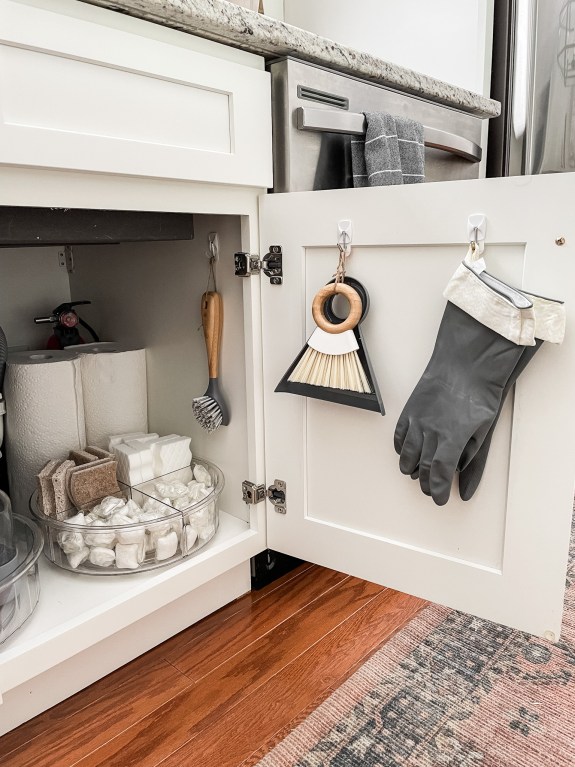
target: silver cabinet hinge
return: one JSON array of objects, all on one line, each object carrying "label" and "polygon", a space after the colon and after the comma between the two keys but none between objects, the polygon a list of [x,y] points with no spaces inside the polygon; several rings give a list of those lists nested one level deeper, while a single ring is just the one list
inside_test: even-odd
[{"label": "silver cabinet hinge", "polygon": [[266,489],[265,485],[257,485],[247,480],[242,481],[242,496],[244,503],[251,505],[259,503],[267,498],[269,499],[277,513],[286,514],[286,505],[287,485],[285,481],[276,479],[273,484]]},{"label": "silver cabinet hinge", "polygon": [[234,255],[234,260],[235,276],[248,277],[259,274],[262,271],[269,278],[271,285],[281,285],[283,281],[283,255],[281,246],[274,245],[269,247],[269,252],[260,260],[258,256],[253,255],[243,252],[236,252]]},{"label": "silver cabinet hinge", "polygon": [[286,506],[287,486],[285,481],[276,479],[273,484],[267,488],[267,497],[274,506],[276,512],[282,514],[286,514],[287,510]]},{"label": "silver cabinet hinge", "polygon": [[277,245],[269,245],[269,251],[262,259],[262,265],[263,272],[269,277],[271,285],[281,285],[283,282],[283,258],[282,247]]},{"label": "silver cabinet hinge", "polygon": [[235,276],[246,277],[259,274],[261,270],[261,262],[258,255],[250,255],[250,254],[243,252],[236,252],[234,255],[234,260]]},{"label": "silver cabinet hinge", "polygon": [[246,480],[242,482],[242,496],[244,503],[251,505],[256,504],[266,499],[266,489],[264,485],[256,485],[253,483]]},{"label": "silver cabinet hinge", "polygon": [[65,263],[68,273],[73,273],[75,268],[74,261],[74,257],[73,250],[71,245],[66,245],[64,248]]}]

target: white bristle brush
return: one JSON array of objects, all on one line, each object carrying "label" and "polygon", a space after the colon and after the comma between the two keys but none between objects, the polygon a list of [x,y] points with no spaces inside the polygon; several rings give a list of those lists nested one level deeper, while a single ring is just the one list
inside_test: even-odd
[{"label": "white bristle brush", "polygon": [[193,400],[192,405],[193,415],[201,426],[210,433],[222,425],[229,425],[229,412],[219,386],[218,375],[218,369],[223,323],[223,305],[221,295],[215,291],[203,293],[201,306],[202,324],[208,360],[209,383],[204,395]]},{"label": "white bristle brush", "polygon": [[366,393],[372,392],[367,378],[357,354],[359,347],[352,329],[336,335],[324,332],[321,328],[317,328],[307,342],[307,349],[288,379],[289,381],[336,389],[341,389]]}]

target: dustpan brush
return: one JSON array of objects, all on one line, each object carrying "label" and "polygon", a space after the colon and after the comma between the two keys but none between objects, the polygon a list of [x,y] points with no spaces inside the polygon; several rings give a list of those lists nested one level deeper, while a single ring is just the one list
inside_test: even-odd
[{"label": "dustpan brush", "polygon": [[[316,294],[312,307],[312,313],[317,327],[308,341],[306,350],[287,380],[291,382],[364,393],[373,393],[357,352],[359,348],[353,329],[361,319],[362,307],[361,298],[353,288],[344,283],[334,283],[324,287]],[[331,323],[324,314],[325,302],[336,294],[342,294],[349,300],[350,310],[348,317],[340,323]]]},{"label": "dustpan brush", "polygon": [[[372,393],[368,380],[357,353],[358,346],[352,331],[346,331],[343,336],[350,334],[356,348],[346,353],[336,353],[329,344],[321,343],[326,340],[318,334],[318,329],[308,341],[308,347],[298,364],[289,377],[289,381],[337,389],[342,389],[359,392]],[[320,351],[310,345],[313,344],[321,347],[325,351]],[[347,345],[347,339],[342,339]]]},{"label": "dustpan brush", "polygon": [[215,291],[203,293],[201,306],[202,324],[207,354],[209,378],[208,386],[204,395],[193,400],[192,409],[194,416],[198,422],[206,431],[212,432],[220,426],[229,424],[229,413],[219,385],[218,374],[219,356],[220,352],[223,322],[223,305],[221,295]]}]

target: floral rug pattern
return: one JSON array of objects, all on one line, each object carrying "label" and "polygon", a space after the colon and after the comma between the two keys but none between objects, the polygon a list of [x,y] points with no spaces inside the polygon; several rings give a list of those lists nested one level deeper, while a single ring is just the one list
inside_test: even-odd
[{"label": "floral rug pattern", "polygon": [[466,614],[436,606],[428,607],[382,648],[265,757],[256,767],[575,767],[575,548],[572,544],[568,571],[562,639],[556,644]]}]

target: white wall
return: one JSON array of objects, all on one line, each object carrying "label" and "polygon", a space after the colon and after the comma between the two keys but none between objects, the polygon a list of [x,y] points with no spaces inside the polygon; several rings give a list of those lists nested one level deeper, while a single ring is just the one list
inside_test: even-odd
[{"label": "white wall", "polygon": [[70,300],[70,288],[67,268],[58,266],[58,247],[35,247],[33,248],[0,248],[0,325],[5,332],[9,347],[44,348],[51,333],[51,325],[35,325],[33,319],[37,316],[46,316],[59,304]]},{"label": "white wall", "polygon": [[264,14],[280,20],[284,20],[284,0],[263,0],[263,8]]},{"label": "white wall", "polygon": [[390,61],[473,91],[487,94],[491,53],[491,36],[493,0],[412,0],[408,2],[395,0],[284,0],[284,16],[286,22]]}]

